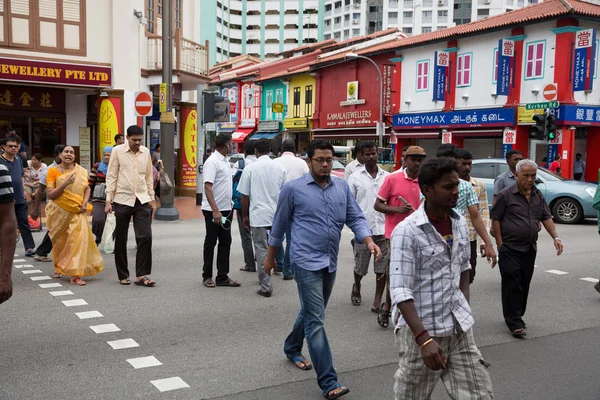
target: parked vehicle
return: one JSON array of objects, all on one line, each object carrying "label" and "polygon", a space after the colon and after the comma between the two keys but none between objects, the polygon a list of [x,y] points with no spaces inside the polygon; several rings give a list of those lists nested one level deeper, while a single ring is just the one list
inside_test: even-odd
[{"label": "parked vehicle", "polygon": [[[580,181],[568,180],[544,168],[538,168],[536,180],[536,187],[542,192],[556,222],[567,224],[575,224],[580,222],[585,218],[595,218],[598,214],[592,206],[593,200],[596,190],[596,185]],[[490,159],[473,160],[472,177],[479,179],[485,183],[490,208],[492,204],[494,179],[509,169],[504,159]]]}]

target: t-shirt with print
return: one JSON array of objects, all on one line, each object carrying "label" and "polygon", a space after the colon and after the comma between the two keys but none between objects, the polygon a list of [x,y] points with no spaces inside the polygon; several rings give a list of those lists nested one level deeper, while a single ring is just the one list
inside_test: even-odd
[{"label": "t-shirt with print", "polygon": [[23,179],[24,172],[21,160],[18,156],[15,156],[14,161],[11,161],[4,157],[5,156],[0,155],[0,164],[4,164],[8,170],[10,174],[12,180],[12,184],[14,192],[14,196],[15,204],[26,204],[26,202],[24,194]]},{"label": "t-shirt with print", "polygon": [[452,228],[452,222],[449,217],[443,220],[435,220],[430,218],[430,222],[442,237],[451,249],[452,247],[454,238]]},{"label": "t-shirt with print", "polygon": [[0,204],[12,203],[14,200],[14,193],[11,176],[8,169],[4,164],[0,164]]},{"label": "t-shirt with print", "polygon": [[[419,209],[421,194],[418,179],[412,179],[405,172],[401,173],[388,175],[382,185],[378,193],[378,198],[383,201],[389,206],[396,207],[400,207],[405,204],[402,199],[411,204],[414,210]],[[385,219],[385,238],[390,239],[393,231],[396,226],[413,212],[405,214],[386,214]]]}]

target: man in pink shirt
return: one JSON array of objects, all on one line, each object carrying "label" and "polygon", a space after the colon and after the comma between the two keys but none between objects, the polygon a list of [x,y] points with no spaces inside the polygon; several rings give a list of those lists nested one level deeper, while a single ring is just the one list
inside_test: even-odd
[{"label": "man in pink shirt", "polygon": [[[424,149],[418,146],[411,146],[406,151],[404,159],[405,170],[400,173],[390,174],[385,180],[379,191],[378,196],[375,202],[375,210],[385,214],[385,236],[389,250],[389,242],[394,228],[414,211],[419,208],[421,196],[421,192],[418,182],[418,176],[420,167],[426,156]],[[389,310],[391,302],[388,284],[387,295],[387,301],[382,304],[378,318],[379,325],[384,328],[387,328],[389,324]]]}]

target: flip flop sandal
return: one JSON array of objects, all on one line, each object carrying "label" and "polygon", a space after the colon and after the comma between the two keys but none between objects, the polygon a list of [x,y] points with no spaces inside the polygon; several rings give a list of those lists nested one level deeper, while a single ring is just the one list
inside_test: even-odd
[{"label": "flip flop sandal", "polygon": [[154,287],[156,283],[157,282],[155,282],[144,276],[139,280],[135,280],[134,283],[136,285],[146,287]]},{"label": "flip flop sandal", "polygon": [[63,276],[60,273],[56,272],[53,273],[53,278],[58,279],[59,279]]},{"label": "flip flop sandal", "polygon": [[229,279],[226,281],[222,282],[218,282],[217,281],[216,286],[225,287],[238,287],[242,285],[240,284],[242,283]]},{"label": "flip flop sandal", "polygon": [[[288,359],[298,368],[302,370],[310,370],[313,368],[311,363],[307,365],[307,361],[305,357],[301,355],[299,356],[287,356]],[[303,365],[305,366],[301,367],[297,364],[296,363],[299,362],[305,364]]]},{"label": "flip flop sandal", "polygon": [[386,303],[382,303],[382,305],[377,317],[377,321],[380,327],[387,329],[389,325],[389,321],[390,311],[384,309]]},{"label": "flip flop sandal", "polygon": [[[334,394],[330,394],[331,391],[326,394],[325,397],[327,399],[336,399],[345,395],[349,393],[349,389],[347,388],[343,388],[344,389],[339,392]],[[332,389],[332,391],[338,389],[340,389],[343,387],[339,382],[336,388],[336,389]]]},{"label": "flip flop sandal", "polygon": [[527,333],[525,329],[516,329],[511,331],[513,336],[513,337],[517,338],[522,339],[527,335]]},{"label": "flip flop sandal", "polygon": [[361,296],[360,292],[356,291],[355,287],[356,285],[357,284],[353,284],[352,288],[351,297],[352,304],[356,306],[360,306],[361,304]]},{"label": "flip flop sandal", "polygon": [[371,312],[378,314],[379,314],[380,310],[380,308],[372,307],[371,308]]},{"label": "flip flop sandal", "polygon": [[128,278],[129,279],[119,281],[120,284],[123,285],[129,285],[131,284],[131,280]]},{"label": "flip flop sandal", "polygon": [[85,286],[86,284],[86,282],[82,279],[78,277],[79,278],[71,279],[71,283],[75,284],[79,286]]},{"label": "flip flop sandal", "polygon": [[203,281],[203,285],[208,288],[214,288],[215,286],[215,284],[213,280],[209,278]]}]

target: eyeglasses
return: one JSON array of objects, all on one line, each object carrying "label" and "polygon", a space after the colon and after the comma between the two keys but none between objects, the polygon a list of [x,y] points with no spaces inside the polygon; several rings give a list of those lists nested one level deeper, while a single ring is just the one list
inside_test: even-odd
[{"label": "eyeglasses", "polygon": [[312,158],[312,160],[319,164],[325,164],[323,163],[332,164],[333,160],[333,158]]},{"label": "eyeglasses", "polygon": [[5,145],[6,147],[11,148],[18,148],[21,146],[19,145]]}]

